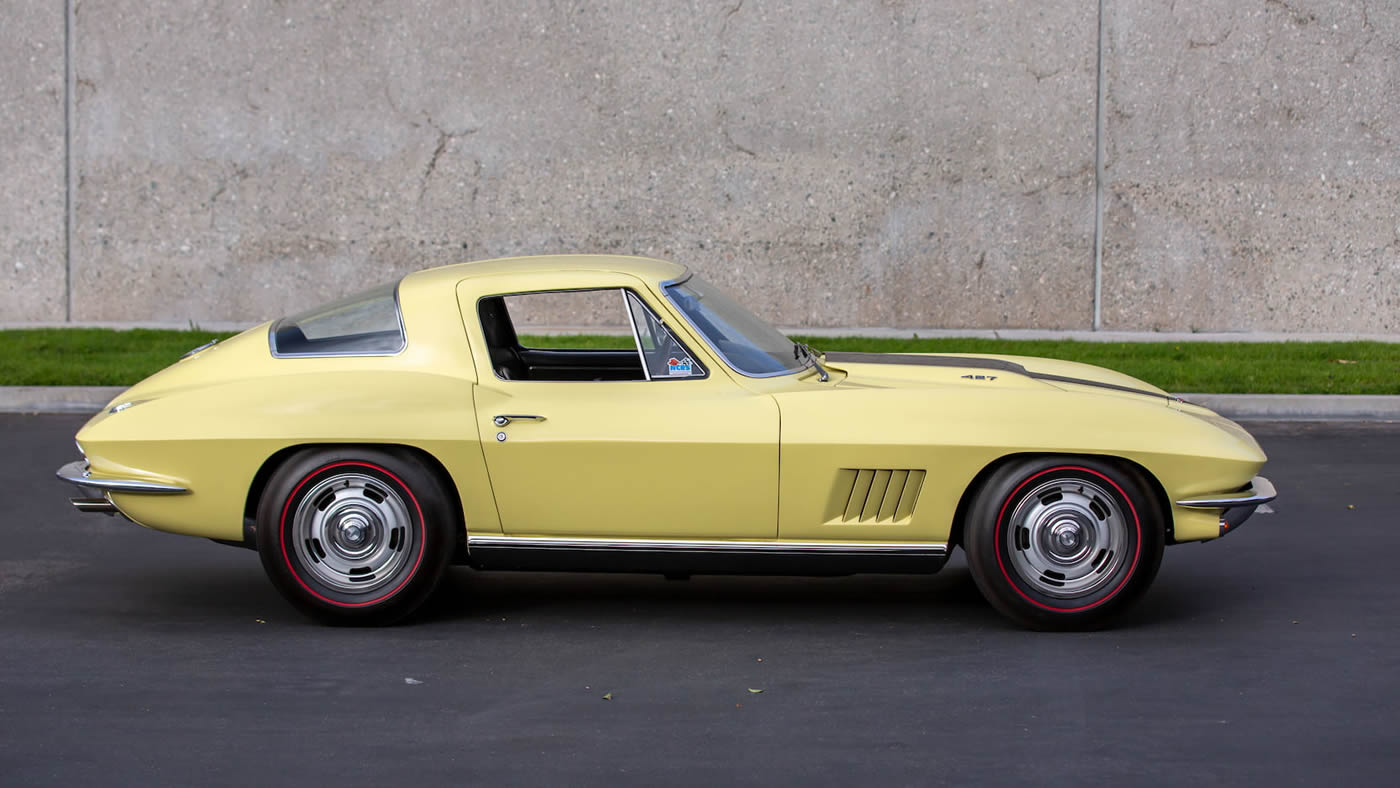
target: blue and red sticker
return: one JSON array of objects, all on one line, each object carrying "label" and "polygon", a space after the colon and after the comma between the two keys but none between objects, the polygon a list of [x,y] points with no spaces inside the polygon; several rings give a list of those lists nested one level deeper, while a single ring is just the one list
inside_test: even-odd
[{"label": "blue and red sticker", "polygon": [[678,359],[675,357],[670,357],[667,362],[667,374],[670,376],[688,376],[692,375],[693,363],[689,357],[682,359]]}]

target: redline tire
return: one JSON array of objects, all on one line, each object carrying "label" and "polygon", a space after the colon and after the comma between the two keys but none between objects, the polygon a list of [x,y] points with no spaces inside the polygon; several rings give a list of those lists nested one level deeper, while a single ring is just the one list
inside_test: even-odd
[{"label": "redline tire", "polygon": [[1013,461],[996,470],[978,490],[964,527],[964,546],[973,578],[983,595],[1000,612],[1022,625],[1042,630],[1083,630],[1103,627],[1140,597],[1158,572],[1165,542],[1165,519],[1147,481],[1131,468],[1097,458],[1046,456]]},{"label": "redline tire", "polygon": [[293,456],[274,472],[258,504],[256,542],[265,571],[281,593],[302,612],[324,623],[354,625],[392,624],[413,612],[431,594],[450,560],[459,521],[435,472],[412,453],[368,447],[351,446],[306,451]]}]

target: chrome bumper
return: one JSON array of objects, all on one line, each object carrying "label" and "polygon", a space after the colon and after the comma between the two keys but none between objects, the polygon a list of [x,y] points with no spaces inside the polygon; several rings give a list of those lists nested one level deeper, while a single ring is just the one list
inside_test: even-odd
[{"label": "chrome bumper", "polygon": [[76,460],[62,466],[56,473],[58,478],[77,486],[82,493],[80,497],[71,498],[70,502],[78,511],[110,514],[117,514],[118,510],[108,497],[108,493],[115,492],[164,495],[187,494],[190,490],[178,486],[134,479],[95,479],[91,477],[87,460]]},{"label": "chrome bumper", "polygon": [[1189,508],[1224,509],[1220,519],[1220,535],[1222,536],[1235,529],[1249,519],[1259,506],[1274,500],[1277,496],[1275,488],[1267,478],[1256,475],[1245,489],[1234,492],[1178,501],[1175,505]]}]

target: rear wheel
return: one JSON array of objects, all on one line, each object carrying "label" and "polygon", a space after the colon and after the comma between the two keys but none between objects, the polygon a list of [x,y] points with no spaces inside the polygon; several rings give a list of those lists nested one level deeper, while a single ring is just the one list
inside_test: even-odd
[{"label": "rear wheel", "polygon": [[1165,538],[1164,520],[1146,482],[1135,472],[1092,458],[1042,457],[1013,462],[995,471],[978,492],[966,522],[964,545],[972,575],[983,595],[1001,612],[1019,623],[1038,629],[1091,629],[1103,626],[1144,592],[1159,569]]},{"label": "rear wheel", "polygon": [[457,520],[448,504],[450,500],[432,469],[412,454],[365,447],[312,450],[294,456],[274,473],[260,500],[257,519],[257,546],[266,572],[287,599],[311,617],[332,624],[389,624],[416,610],[433,590],[450,560]]}]

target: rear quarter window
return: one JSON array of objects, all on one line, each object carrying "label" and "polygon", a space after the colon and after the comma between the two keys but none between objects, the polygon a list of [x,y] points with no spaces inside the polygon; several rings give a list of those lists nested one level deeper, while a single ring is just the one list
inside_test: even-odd
[{"label": "rear quarter window", "polygon": [[406,340],[397,298],[397,283],[392,283],[292,316],[280,319],[271,327],[270,344],[273,355],[281,357],[363,355],[393,355],[404,349]]}]

